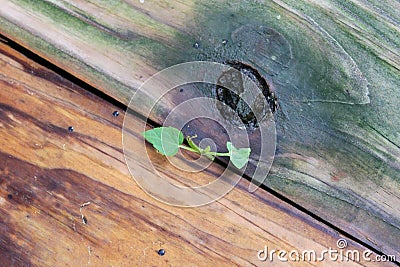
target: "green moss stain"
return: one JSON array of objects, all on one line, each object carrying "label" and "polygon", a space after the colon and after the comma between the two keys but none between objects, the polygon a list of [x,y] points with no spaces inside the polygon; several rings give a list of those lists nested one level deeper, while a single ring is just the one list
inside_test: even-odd
[{"label": "green moss stain", "polygon": [[[393,123],[400,120],[398,106],[400,94],[393,92],[394,88],[400,88],[398,76],[399,72],[379,57],[375,50],[358,38],[355,32],[337,21],[335,17],[319,6],[298,1],[284,1],[305,16],[300,17],[269,1],[262,3],[251,1],[229,2],[214,5],[203,3],[198,5],[196,22],[197,28],[193,29],[193,33],[202,45],[196,58],[221,62],[230,59],[235,59],[250,63],[273,82],[276,88],[281,108],[277,114],[278,148],[282,153],[292,153],[316,158],[344,173],[351,177],[341,183],[347,184],[349,188],[363,188],[363,191],[351,192],[334,182],[328,187],[315,178],[303,177],[304,181],[296,181],[302,176],[294,171],[287,176],[271,175],[266,180],[266,185],[323,213],[312,203],[320,203],[333,217],[351,221],[355,218],[357,210],[361,216],[367,216],[371,222],[386,224],[379,218],[383,218],[397,224],[399,220],[379,209],[358,211],[358,206],[363,205],[362,199],[368,199],[371,190],[378,188],[394,192],[399,187],[400,173],[396,166],[396,159],[387,151],[382,151],[381,144],[374,143],[372,138],[360,139],[357,127],[370,132],[370,125],[374,125],[390,140],[399,142],[400,125]],[[272,65],[265,64],[264,67],[252,57],[255,52],[250,50],[246,51],[236,45],[230,34],[243,25],[260,25],[271,28],[283,35],[291,46],[293,57],[288,67],[280,70],[273,69],[277,73],[270,75]],[[355,18],[360,18],[359,25],[380,41],[392,48],[398,46],[398,39],[394,40],[393,29],[382,23],[356,6],[341,9],[346,16],[351,17],[349,10],[355,11]],[[282,160],[277,158],[274,164],[278,169],[296,170],[296,163],[290,159]],[[310,17],[315,23],[303,21]],[[378,155],[384,155],[388,161],[383,160]],[[224,45],[220,44],[224,39],[229,41]],[[391,149],[399,150],[392,144]],[[354,71],[355,65],[359,70]]]},{"label": "green moss stain", "polygon": [[[59,27],[63,27],[72,35],[88,43],[95,44],[97,49],[108,49],[121,52],[123,56],[134,58],[142,58],[142,61],[157,61],[158,65],[160,69],[172,64],[183,61],[182,53],[177,49],[172,48],[171,44],[166,43],[152,39],[148,37],[130,32],[129,29],[120,29],[114,25],[107,24],[107,21],[102,21],[98,18],[94,19],[83,12],[84,17],[92,20],[98,24],[91,23],[69,13],[54,4],[44,1],[36,1],[15,0],[15,2],[21,4],[25,9],[34,11],[44,15],[48,19]],[[134,25],[150,31],[159,31],[172,36],[181,42],[186,42],[181,33],[174,29],[161,23],[157,22],[146,15],[136,10],[129,6],[123,1],[104,1],[103,5],[105,10],[111,13],[115,13]],[[73,8],[73,10],[82,15],[82,11]],[[164,61],[159,60],[161,57]]]}]

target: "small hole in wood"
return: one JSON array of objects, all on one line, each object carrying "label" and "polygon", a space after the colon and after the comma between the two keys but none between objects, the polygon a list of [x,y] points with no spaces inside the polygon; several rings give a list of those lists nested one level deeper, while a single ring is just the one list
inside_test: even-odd
[{"label": "small hole in wood", "polygon": [[[261,118],[268,113],[268,109],[270,109],[272,113],[276,111],[278,104],[276,95],[272,88],[258,71],[251,66],[236,60],[226,61],[225,63],[233,68],[226,71],[218,78],[218,83],[214,88],[214,92],[216,97],[220,102],[216,105],[221,114],[225,119],[230,120],[233,124],[238,125],[244,124],[248,130],[251,130],[260,127],[257,118]],[[259,95],[250,96],[254,99],[250,106],[241,97],[247,92],[243,82],[245,77],[250,79],[261,90]],[[241,121],[235,121],[234,112],[239,117]],[[266,102],[268,106],[263,105]],[[235,89],[233,91],[229,89]]]}]

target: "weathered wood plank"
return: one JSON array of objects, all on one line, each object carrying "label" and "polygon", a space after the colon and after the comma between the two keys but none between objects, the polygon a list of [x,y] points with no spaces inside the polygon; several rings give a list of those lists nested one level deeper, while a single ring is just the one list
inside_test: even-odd
[{"label": "weathered wood plank", "polygon": [[[159,70],[176,63],[198,59],[220,61],[236,59],[256,65],[260,72],[268,78],[272,71],[280,71],[269,60],[270,53],[261,54],[256,50],[238,48],[236,44],[256,38],[250,30],[250,35],[234,34],[244,25],[260,25],[270,27],[282,34],[291,46],[293,58],[285,69],[272,76],[281,107],[276,117],[278,129],[278,151],[271,174],[265,183],[315,213],[380,250],[390,254],[399,252],[400,226],[399,169],[400,141],[399,110],[400,96],[396,88],[400,88],[399,71],[399,4],[395,1],[268,1],[261,3],[242,1],[197,2],[188,0],[183,3],[124,1],[28,1],[2,1],[0,13],[1,32],[127,105],[131,94],[144,80]],[[165,117],[156,115],[152,120],[161,123]],[[194,131],[201,136],[208,136],[198,128]],[[224,39],[228,40],[228,46],[221,45]],[[192,46],[199,41],[199,50]]]},{"label": "weathered wood plank", "polygon": [[[212,204],[197,208],[185,209],[166,205],[145,194],[131,178],[125,165],[121,145],[121,129],[124,112],[118,117],[113,117],[111,113],[118,108],[89,93],[12,50],[4,44],[0,44],[0,180],[0,255],[2,266],[73,266],[85,264],[95,266],[111,265],[150,266],[190,265],[205,266],[260,265],[256,253],[266,245],[270,248],[285,250],[313,249],[320,251],[329,247],[336,248],[336,241],[340,235],[273,196],[261,190],[252,195],[247,192],[248,182],[244,180],[224,198]],[[218,173],[223,168],[215,163],[209,172],[186,177],[198,182],[210,180],[213,172]],[[340,266],[343,262],[303,262],[293,263],[293,266],[335,265]],[[350,240],[348,249],[355,249],[361,252],[364,248]],[[164,159],[157,162],[168,171],[169,165]],[[166,250],[165,257],[158,256],[157,251],[161,248]],[[67,128],[72,125],[75,132],[68,132]],[[360,265],[370,266],[368,262],[361,261]],[[350,265],[359,265],[350,261]],[[138,155],[138,159],[146,155]]]}]

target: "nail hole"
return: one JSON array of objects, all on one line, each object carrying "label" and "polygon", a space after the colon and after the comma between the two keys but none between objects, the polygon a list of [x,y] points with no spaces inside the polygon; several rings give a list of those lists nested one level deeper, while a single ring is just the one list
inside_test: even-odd
[{"label": "nail hole", "polygon": [[166,253],[164,249],[159,249],[157,253],[158,253],[158,255],[162,256],[166,254],[164,253]]}]

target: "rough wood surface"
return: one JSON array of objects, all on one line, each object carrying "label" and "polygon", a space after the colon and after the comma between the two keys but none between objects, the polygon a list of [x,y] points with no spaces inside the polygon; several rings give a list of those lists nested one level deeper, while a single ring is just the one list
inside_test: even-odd
[{"label": "rough wood surface", "polygon": [[[386,253],[399,255],[400,247],[400,183],[400,146],[399,73],[399,2],[392,1],[265,1],[261,3],[250,1],[186,1],[182,2],[120,1],[31,1],[1,1],[0,18],[0,32],[25,46],[125,104],[141,83],[157,71],[176,63],[194,60],[215,60],[238,59],[256,65],[262,74],[272,77],[282,107],[277,114],[278,137],[277,156],[266,184],[335,225]],[[246,42],[254,39],[254,30],[241,31],[241,26],[260,25],[272,28],[284,36],[291,46],[292,59],[282,70],[269,59],[273,56],[262,50],[246,47]],[[162,122],[162,117],[151,117],[155,122]],[[228,40],[228,46],[221,45],[224,39]],[[199,50],[192,45],[199,42]],[[237,43],[245,45],[239,49]],[[200,135],[202,129],[195,129]]]},{"label": "rough wood surface", "polygon": [[[118,108],[89,93],[12,50],[4,44],[0,44],[0,243],[1,266],[152,266],[205,266],[260,265],[256,253],[266,245],[271,249],[292,250],[314,249],[319,252],[330,247],[336,248],[337,233],[266,192],[259,190],[254,194],[247,193],[248,182],[244,180],[224,198],[212,204],[197,208],[186,209],[166,205],[145,194],[132,179],[124,162],[121,145],[121,129],[124,112],[118,117],[113,117],[111,113]],[[213,178],[213,172],[218,173],[223,168],[215,163],[209,172],[185,177],[199,182]],[[342,262],[294,262],[292,266],[341,266]],[[347,249],[364,250],[362,246],[350,241]],[[163,257],[156,254],[161,247],[167,252]],[[157,162],[168,171],[168,164],[163,160]],[[68,126],[74,126],[74,133],[67,130]],[[368,262],[362,261],[358,264],[369,266]],[[137,165],[145,172],[146,166]],[[354,262],[348,262],[349,266],[358,265]],[[279,261],[274,261],[275,266],[280,266]]]}]

